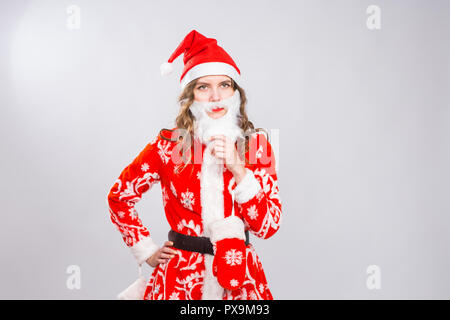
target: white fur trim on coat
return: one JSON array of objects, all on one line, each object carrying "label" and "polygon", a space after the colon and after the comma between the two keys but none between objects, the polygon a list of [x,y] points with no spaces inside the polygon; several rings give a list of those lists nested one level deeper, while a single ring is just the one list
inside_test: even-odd
[{"label": "white fur trim on coat", "polygon": [[212,243],[228,238],[237,238],[242,240],[246,240],[245,233],[245,227],[243,221],[239,217],[235,216],[231,216],[214,222],[209,225],[210,231],[210,239]]},{"label": "white fur trim on coat", "polygon": [[[200,188],[201,196],[203,231],[203,236],[208,237],[209,235],[209,225],[213,222],[224,218],[224,203],[223,192],[224,188],[223,173],[223,164],[218,164],[215,158],[209,151],[213,144],[208,144],[203,154],[203,161],[200,179],[201,189]],[[204,254],[205,272],[202,294],[202,300],[221,300],[225,289],[221,287],[216,278],[213,274],[212,267],[214,256],[208,254]]]},{"label": "white fur trim on coat", "polygon": [[217,278],[213,274],[212,268],[214,256],[209,254],[204,254],[205,272],[203,285],[202,296],[201,300],[222,300],[225,290],[218,282]]},{"label": "white fur trim on coat", "polygon": [[141,239],[140,240],[140,241],[136,243],[131,247],[130,248],[132,253],[136,259],[139,265],[141,265],[160,248],[159,247],[158,245],[154,243],[151,237],[145,237]]},{"label": "white fur trim on coat", "polygon": [[259,192],[261,188],[260,184],[254,175],[253,171],[248,168],[245,168],[247,173],[237,186],[236,186],[234,190],[235,198],[236,202],[240,203],[244,203],[250,200]]}]

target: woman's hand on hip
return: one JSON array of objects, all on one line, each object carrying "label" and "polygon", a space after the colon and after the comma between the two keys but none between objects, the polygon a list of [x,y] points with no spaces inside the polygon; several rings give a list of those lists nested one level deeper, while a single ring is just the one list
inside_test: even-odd
[{"label": "woman's hand on hip", "polygon": [[166,263],[177,254],[177,251],[169,248],[173,246],[173,242],[169,241],[166,241],[163,247],[159,249],[149,258],[146,261],[150,266],[154,268],[160,264],[161,263]]}]

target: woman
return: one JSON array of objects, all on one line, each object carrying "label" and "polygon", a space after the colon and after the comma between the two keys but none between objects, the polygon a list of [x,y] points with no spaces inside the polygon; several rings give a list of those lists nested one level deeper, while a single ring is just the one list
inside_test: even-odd
[{"label": "woman", "polygon": [[[216,299],[244,300],[249,299],[273,299],[260,261],[249,239],[249,232],[263,239],[271,237],[279,228],[281,220],[281,203],[275,169],[275,159],[266,135],[255,130],[245,111],[246,102],[245,91],[236,83],[240,78],[240,72],[233,60],[214,40],[192,30],[184,39],[167,62],[161,66],[162,74],[170,73],[173,60],[183,53],[185,68],[180,80],[183,91],[179,97],[180,111],[174,128],[162,130],[121,173],[109,192],[108,199],[111,218],[140,266],[145,262],[154,268],[151,277],[142,289],[140,298],[149,300],[162,299],[181,299],[185,300]],[[147,228],[143,226],[134,206],[152,186],[159,182],[161,186],[164,210],[170,227],[169,238],[161,248],[153,241]]]}]

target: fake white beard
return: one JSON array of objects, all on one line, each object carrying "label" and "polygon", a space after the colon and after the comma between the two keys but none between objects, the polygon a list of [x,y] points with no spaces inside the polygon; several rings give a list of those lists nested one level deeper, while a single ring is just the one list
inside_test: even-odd
[{"label": "fake white beard", "polygon": [[[239,137],[243,138],[243,132],[239,125],[238,117],[240,113],[239,111],[241,102],[239,90],[235,90],[234,94],[228,98],[222,100],[218,102],[206,102],[194,101],[190,108],[191,111],[195,118],[194,123],[194,137],[199,139],[204,144],[208,144],[208,139],[214,135],[220,135],[222,134],[228,137],[232,142],[236,142],[237,138]],[[209,117],[206,111],[211,111],[216,106],[222,107],[228,110],[222,117],[216,119]]]}]

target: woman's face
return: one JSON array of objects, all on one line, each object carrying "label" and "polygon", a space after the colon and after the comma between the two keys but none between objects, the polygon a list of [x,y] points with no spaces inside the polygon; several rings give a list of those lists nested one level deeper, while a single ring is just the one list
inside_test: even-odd
[{"label": "woman's face", "polygon": [[[211,75],[198,78],[197,82],[194,88],[194,100],[204,102],[214,102],[222,100],[227,98],[233,95],[234,91],[230,77],[223,75]],[[213,112],[207,112],[208,116],[212,118],[219,118],[226,114],[227,110],[223,109],[212,110]]]}]

